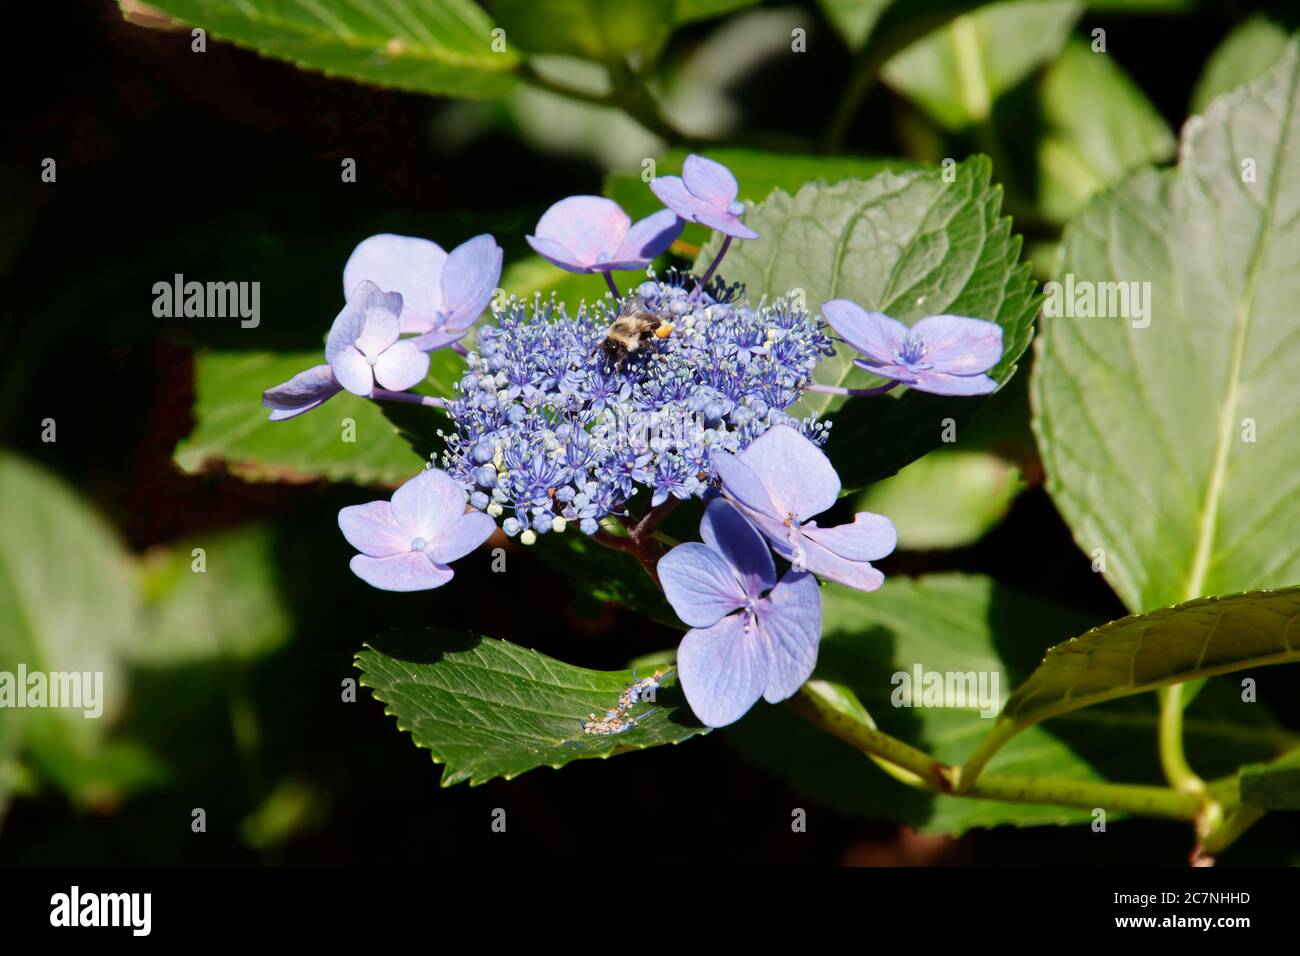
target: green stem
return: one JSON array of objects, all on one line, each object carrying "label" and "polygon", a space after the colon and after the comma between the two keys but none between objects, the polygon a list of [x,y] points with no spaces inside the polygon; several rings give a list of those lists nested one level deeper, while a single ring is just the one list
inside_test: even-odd
[{"label": "green stem", "polygon": [[1182,724],[1183,716],[1183,684],[1176,684],[1162,689],[1159,693],[1160,700],[1159,728],[1158,733],[1160,761],[1166,778],[1173,787],[1182,792],[1196,794],[1205,793],[1205,783],[1191,768],[1186,759],[1183,744]]},{"label": "green stem", "polygon": [[1239,837],[1266,814],[1266,810],[1250,804],[1241,804],[1224,818],[1218,825],[1211,828],[1202,838],[1193,856],[1194,860],[1212,859],[1218,856]]}]

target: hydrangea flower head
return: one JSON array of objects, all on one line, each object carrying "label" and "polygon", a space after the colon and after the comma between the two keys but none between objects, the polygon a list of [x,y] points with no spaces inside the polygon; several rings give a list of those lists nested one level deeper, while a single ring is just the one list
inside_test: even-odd
[{"label": "hydrangea flower head", "polygon": [[713,456],[715,468],[722,480],[722,491],[771,543],[773,549],[797,568],[863,591],[877,590],[883,582],[883,574],[868,562],[890,555],[897,543],[896,528],[888,518],[868,512],[857,513],[852,524],[821,529],[811,518],[830,508],[837,500],[842,483],[823,451],[794,429],[778,426],[767,431],[737,456],[720,451]]},{"label": "hydrangea flower head", "polygon": [[595,196],[573,196],[556,202],[543,214],[536,227],[536,234],[526,236],[526,240],[536,252],[561,269],[576,273],[594,273],[645,268],[648,263],[667,249],[682,231],[683,223],[673,212],[663,210],[634,223],[618,204],[606,198]]},{"label": "hydrangea flower head", "polygon": [[397,391],[408,389],[424,379],[431,359],[410,340],[399,340],[402,297],[395,293],[385,293],[372,282],[365,280],[358,285],[335,321],[326,340],[325,355],[336,381],[348,391],[361,396],[369,396],[377,383],[381,388]]},{"label": "hydrangea flower head", "polygon": [[489,304],[499,282],[503,254],[491,235],[485,234],[471,238],[447,254],[438,244],[426,239],[388,234],[380,234],[365,239],[354,249],[344,269],[344,294],[350,294],[361,282],[368,281],[400,295],[403,303],[400,332],[421,334],[415,345],[422,351],[430,351],[462,338]]},{"label": "hydrangea flower head", "polygon": [[655,502],[704,496],[716,476],[711,457],[722,451],[738,452],[776,424],[823,441],[826,424],[814,420],[796,421],[785,410],[797,400],[819,360],[829,352],[831,342],[816,320],[791,297],[770,300],[758,310],[734,299],[739,290],[718,284],[694,298],[686,291],[691,277],[669,276],[670,281],[646,281],[635,292],[649,310],[671,318],[671,334],[653,338],[621,364],[611,364],[600,347],[621,304],[611,298],[571,316],[554,300],[510,301],[497,312],[497,324],[481,326],[455,398],[446,404],[456,431],[447,437],[442,466],[468,489],[472,506],[498,514],[510,512],[503,526],[508,535],[566,529],[571,522],[590,535],[606,516],[626,514],[628,501],[643,491]]},{"label": "hydrangea flower head", "polygon": [[778,582],[774,563],[767,545],[746,519],[726,500],[714,500],[707,508],[700,528],[703,542],[676,546],[658,562],[658,574],[668,600],[682,621],[692,627],[678,647],[677,666],[683,690],[694,713],[708,726],[724,726],[740,719],[761,696],[772,704],[789,698],[813,674],[821,631],[821,606],[818,586],[811,574],[791,570]]},{"label": "hydrangea flower head", "polygon": [[996,323],[973,318],[944,314],[923,318],[910,328],[882,313],[867,311],[852,301],[840,299],[825,303],[822,308],[824,317],[842,338],[866,358],[855,359],[855,364],[875,374],[901,383],[913,389],[943,395],[978,395],[992,393],[998,384],[985,373],[1000,360],[1003,349],[1001,327]]},{"label": "hydrangea flower head", "polygon": [[692,153],[685,160],[681,177],[665,176],[652,179],[649,185],[660,201],[682,219],[701,224],[731,237],[750,240],[759,238],[759,234],[741,221],[746,206],[738,200],[739,186],[734,176],[725,165]]},{"label": "hydrangea flower head", "polygon": [[337,521],[347,541],[362,553],[351,558],[350,567],[356,575],[376,588],[393,591],[411,591],[435,588],[447,583],[455,574],[448,565],[483,544],[496,528],[491,518],[478,512],[466,510],[465,492],[449,475],[435,469],[427,469],[398,488],[389,500],[342,508]]}]

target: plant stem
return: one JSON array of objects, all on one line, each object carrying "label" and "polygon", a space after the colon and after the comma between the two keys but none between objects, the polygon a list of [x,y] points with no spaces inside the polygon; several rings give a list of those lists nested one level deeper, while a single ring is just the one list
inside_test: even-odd
[{"label": "plant stem", "polygon": [[374,387],[369,396],[372,400],[381,400],[419,404],[431,407],[441,408],[445,407],[442,400],[432,396],[426,396],[408,392],[396,392]]},{"label": "plant stem", "polygon": [[704,275],[697,283],[690,296],[690,299],[694,299],[707,285],[729,248],[733,237],[726,235],[720,248],[717,254]]},{"label": "plant stem", "polygon": [[1205,783],[1191,768],[1186,759],[1183,746],[1182,731],[1183,709],[1182,684],[1176,684],[1159,690],[1160,703],[1159,726],[1158,732],[1160,761],[1166,778],[1173,787],[1182,792],[1196,794],[1205,793]]},{"label": "plant stem", "polygon": [[619,535],[601,527],[591,538],[606,547],[628,553],[636,557],[650,578],[658,585],[657,563],[667,550],[654,531],[658,524],[681,503],[678,499],[670,497],[657,507],[652,508],[637,522],[627,529],[627,535]]},{"label": "plant stem", "polygon": [[610,290],[613,294],[616,300],[622,297],[614,280],[610,271],[603,271],[603,275]]},{"label": "plant stem", "polygon": [[1211,828],[1202,838],[1193,854],[1193,862],[1211,861],[1220,854],[1249,828],[1266,814],[1266,810],[1250,804],[1241,804],[1224,818],[1218,825]]},{"label": "plant stem", "polygon": [[892,381],[885,385],[871,388],[864,388],[856,389],[838,386],[833,386],[812,382],[804,386],[805,390],[835,395],[852,396],[872,396],[886,393],[899,385],[899,381]]}]

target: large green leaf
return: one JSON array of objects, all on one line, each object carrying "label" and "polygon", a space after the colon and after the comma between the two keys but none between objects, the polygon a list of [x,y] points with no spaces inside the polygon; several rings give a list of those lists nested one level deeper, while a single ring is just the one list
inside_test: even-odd
[{"label": "large green leaf", "polygon": [[[176,448],[175,459],[183,470],[194,473],[217,461],[239,476],[251,480],[307,481],[321,479],[393,486],[421,470],[425,462],[376,403],[342,392],[318,408],[288,421],[271,422],[260,402],[261,392],[324,360],[319,351],[282,353],[209,351],[195,355],[195,431]],[[355,422],[355,442],[344,441],[344,419]],[[431,420],[444,421],[441,413],[432,409],[412,408]]]},{"label": "large green leaf", "polygon": [[1291,439],[1300,392],[1300,341],[1293,318],[1300,285],[1294,254],[1300,239],[1300,125],[1295,120],[1300,62],[1295,45],[1265,78],[1215,101],[1206,115],[1188,124],[1177,171],[1143,171],[1091,202],[1066,231],[1061,276],[1072,279],[1077,296],[1097,283],[1150,283],[1144,316],[1130,304],[1129,318],[1118,317],[1120,298],[1103,310],[1114,317],[1055,317],[1052,297],[1044,308],[1043,339],[1032,382],[1035,423],[1051,493],[1080,546],[1104,564],[1106,578],[1133,611],[1168,606],[1194,597],[1282,586],[1300,581],[1300,480]]},{"label": "large green leaf", "polygon": [[497,96],[513,88],[518,57],[508,43],[502,52],[493,51],[493,24],[482,8],[470,0],[408,0],[402,3],[358,3],[347,0],[242,0],[236,4],[226,0],[158,0],[150,5],[187,23],[209,30],[212,35],[313,70],[389,87],[456,96]]},{"label": "large green leaf", "polygon": [[1093,53],[1088,43],[1076,39],[1065,46],[1060,58],[1045,72],[1039,92],[1047,131],[1039,144],[1039,207],[1045,216],[1061,221],[1069,217],[1090,197],[1130,169],[1172,158],[1176,144],[1172,133],[1150,102],[1111,56]]},{"label": "large green leaf", "polygon": [[475,785],[497,777],[511,778],[539,766],[561,767],[574,760],[608,756],[657,745],[679,742],[704,731],[688,707],[673,677],[659,690],[657,702],[632,709],[633,717],[657,708],[628,731],[615,735],[586,735],[582,722],[617,705],[620,693],[632,679],[631,672],[605,672],[576,667],[504,641],[431,629],[390,632],[356,655],[362,681],[398,720],[398,728],[410,732],[416,745],[430,750],[435,762],[447,765],[442,778],[444,786],[466,781]]},{"label": "large green leaf", "polygon": [[1083,8],[1072,0],[1019,0],[1015,2],[991,4],[956,19],[903,50],[886,63],[881,74],[887,84],[917,102],[941,124],[955,130],[987,119],[997,98],[1020,82],[1033,70],[1056,57]]},{"label": "large green leaf", "polygon": [[1294,750],[1272,762],[1245,766],[1239,773],[1240,796],[1243,802],[1269,810],[1300,810],[1300,749]]},{"label": "large green leaf", "polygon": [[[979,576],[945,574],[916,579],[893,578],[871,595],[831,585],[823,587],[824,631],[815,677],[851,687],[881,729],[953,765],[964,761],[995,722],[973,708],[907,706],[893,674],[913,674],[918,664],[926,672],[997,675],[999,698],[1032,670],[1047,645],[1089,624],[1090,617]],[[759,705],[728,735],[753,761],[832,807],[865,816],[893,818],[928,831],[958,833],[972,827],[1081,822],[1091,814],[1070,808],[955,798],[909,788],[890,778],[860,753],[786,710]],[[1157,713],[1151,698],[1134,698],[1073,713],[1020,735],[996,755],[990,768],[1002,773],[1096,781],[1159,782],[1156,746]],[[1189,711],[1185,730],[1196,751],[1218,770],[1230,773],[1242,759],[1264,759],[1278,751],[1282,738],[1261,706],[1243,704],[1232,693],[1218,694],[1213,683]]]},{"label": "large green leaf", "polygon": [[716,17],[758,4],[759,0],[675,0],[673,7],[673,21],[679,24]]},{"label": "large green leaf", "polygon": [[1250,18],[1233,29],[1213,52],[1205,64],[1192,95],[1190,107],[1192,113],[1203,113],[1214,98],[1258,78],[1268,71],[1284,54],[1288,40],[1288,32],[1261,14]]},{"label": "large green leaf", "polygon": [[[1004,355],[991,373],[1001,384],[1010,379],[1030,338],[1037,302],[1027,263],[1019,263],[1020,239],[1012,234],[1010,221],[1000,216],[1001,189],[991,184],[991,163],[978,155],[946,171],[936,168],[881,173],[866,181],[848,180],[829,186],[810,183],[793,196],[778,190],[752,209],[746,220],[762,238],[733,246],[720,271],[729,279],[745,282],[751,300],[802,288],[810,310],[833,298],[846,298],[910,324],[925,316],[949,312],[995,321],[1003,328]],[[830,415],[835,419],[828,450],[848,490],[888,475],[942,443],[947,419],[960,421],[981,405],[979,398],[947,398],[905,390],[880,397],[848,399],[808,391],[791,413]],[[881,382],[853,364],[854,350],[840,345],[835,356],[823,361],[813,377],[822,384],[856,388]],[[715,239],[702,252],[697,268],[710,259],[718,247]]]},{"label": "large green leaf", "polygon": [[614,62],[635,51],[652,60],[667,37],[674,14],[675,0],[487,0],[490,7],[511,40],[530,53],[579,56],[602,63]]}]

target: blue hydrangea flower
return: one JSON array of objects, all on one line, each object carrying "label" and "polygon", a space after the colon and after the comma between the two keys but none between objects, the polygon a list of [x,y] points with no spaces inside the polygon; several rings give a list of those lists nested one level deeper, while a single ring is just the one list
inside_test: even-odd
[{"label": "blue hydrangea flower", "polygon": [[739,187],[734,175],[724,165],[692,153],[684,161],[682,177],[665,176],[652,179],[649,186],[661,202],[682,219],[702,224],[729,237],[750,240],[759,238],[759,234],[741,221],[746,206],[738,200]]},{"label": "blue hydrangea flower", "polygon": [[937,315],[923,318],[910,328],[882,313],[867,311],[852,301],[840,299],[825,303],[822,308],[826,320],[846,342],[866,358],[855,359],[855,364],[877,375],[896,381],[914,389],[944,395],[978,395],[992,393],[998,385],[986,372],[998,363],[1003,351],[1002,328],[994,322],[953,315]]},{"label": "blue hydrangea flower", "polygon": [[270,421],[280,421],[295,417],[317,407],[343,389],[334,377],[330,364],[323,364],[299,373],[288,381],[265,391],[262,398],[262,404],[271,410]]},{"label": "blue hydrangea flower", "polygon": [[772,704],[789,698],[813,674],[821,632],[821,605],[818,585],[811,574],[792,570],[778,582],[774,563],[767,545],[745,518],[726,500],[714,500],[707,508],[699,530],[704,543],[688,543],[675,547],[658,562],[657,570],[667,599],[683,622],[692,627],[679,645],[677,662],[682,688],[694,713],[709,727],[725,726],[741,718],[761,696]]},{"label": "blue hydrangea flower", "polygon": [[448,565],[483,544],[496,528],[491,518],[477,511],[466,511],[466,496],[459,484],[442,471],[428,469],[397,488],[390,501],[377,501],[341,509],[337,523],[349,543],[362,552],[351,559],[350,567],[358,577],[380,590],[409,591],[437,588],[450,581],[454,573]]},{"label": "blue hydrangea flower", "polygon": [[613,368],[600,347],[621,303],[610,297],[571,316],[554,300],[509,301],[497,312],[497,323],[482,326],[454,399],[446,404],[456,430],[447,437],[442,464],[493,515],[509,513],[506,534],[544,533],[576,523],[585,533],[594,533],[604,517],[627,514],[629,500],[644,491],[654,502],[704,496],[717,477],[710,458],[716,451],[739,452],[774,425],[787,425],[816,441],[824,441],[826,422],[796,421],[787,412],[832,344],[817,320],[790,298],[783,297],[754,308],[738,300],[740,290],[720,284],[692,298],[685,286],[694,279],[671,274],[667,281],[646,281],[636,291],[648,308],[671,319],[671,334],[651,341]]},{"label": "blue hydrangea flower", "polygon": [[412,340],[399,340],[402,299],[399,294],[385,293],[371,281],[360,282],[332,326],[326,341],[325,354],[336,381],[350,392],[364,397],[370,395],[376,385],[392,391],[403,391],[422,381],[426,375],[430,364],[429,354],[419,350]]},{"label": "blue hydrangea flower", "polygon": [[768,540],[775,551],[797,568],[863,591],[873,591],[883,584],[883,575],[868,562],[890,555],[897,543],[896,528],[888,518],[868,512],[857,513],[852,524],[821,529],[811,518],[835,505],[842,483],[825,453],[793,428],[777,427],[769,430],[738,455],[714,452],[714,466],[722,480],[722,490]]},{"label": "blue hydrangea flower", "polygon": [[670,210],[662,210],[634,224],[617,203],[599,196],[574,196],[556,202],[543,214],[536,227],[536,234],[526,236],[526,240],[536,252],[561,269],[577,273],[592,273],[643,268],[668,248],[681,232],[684,224]]},{"label": "blue hydrangea flower", "polygon": [[431,351],[461,339],[489,304],[499,282],[503,253],[491,235],[483,234],[466,241],[447,254],[439,245],[426,239],[379,233],[366,239],[354,249],[344,269],[344,291],[347,296],[364,280],[399,294],[403,302],[400,332],[420,334],[415,346],[423,351]]}]

